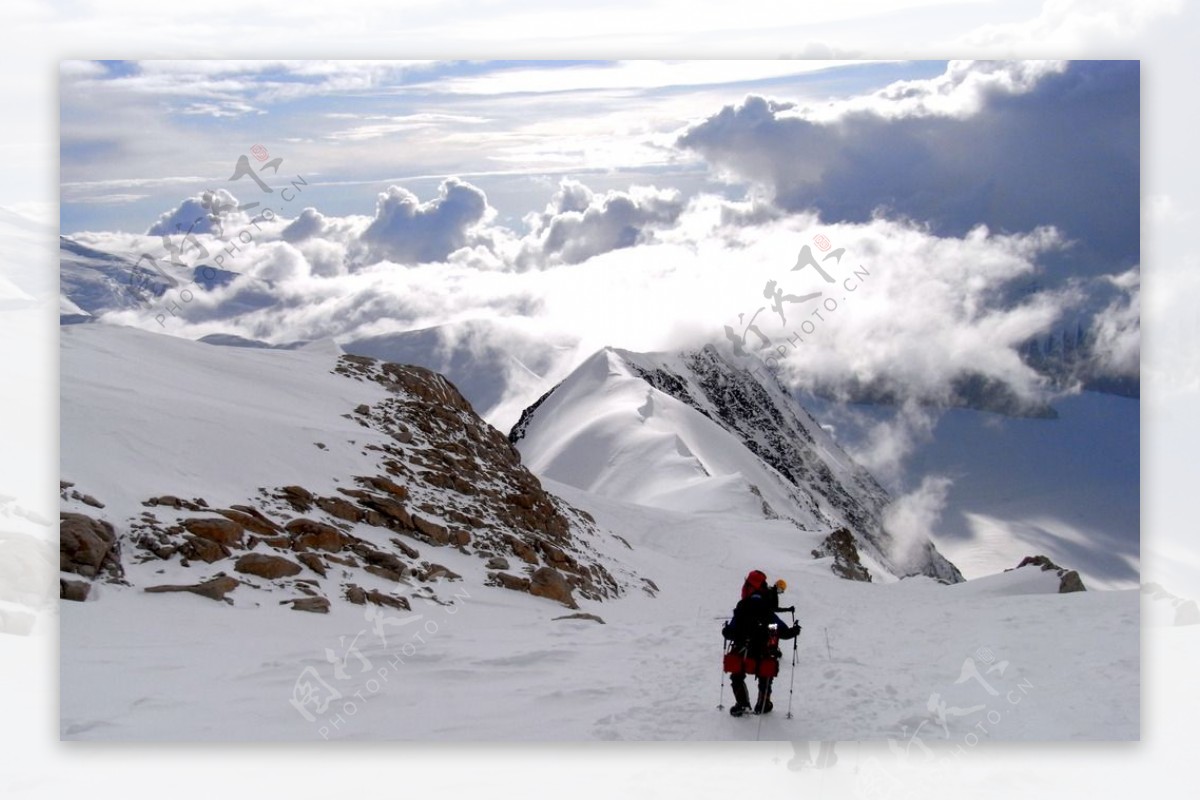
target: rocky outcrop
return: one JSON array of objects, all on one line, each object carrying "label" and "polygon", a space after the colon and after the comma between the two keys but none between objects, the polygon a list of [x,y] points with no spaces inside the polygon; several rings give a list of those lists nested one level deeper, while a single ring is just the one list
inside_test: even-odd
[{"label": "rocky outcrop", "polygon": [[1077,571],[1063,568],[1055,564],[1046,555],[1037,555],[1024,557],[1016,569],[1028,566],[1037,566],[1043,571],[1055,571],[1060,579],[1058,593],[1065,593],[1087,591]]},{"label": "rocky outcrop", "polygon": [[811,551],[814,559],[832,557],[831,572],[844,579],[867,582],[871,582],[871,575],[862,563],[852,535],[848,529],[841,528],[828,535],[818,548]]},{"label": "rocky outcrop", "polygon": [[560,572],[552,567],[544,566],[535,570],[530,578],[530,586],[528,592],[535,596],[548,598],[559,602],[572,609],[578,608],[569,584]]},{"label": "rocky outcrop", "polygon": [[146,587],[144,592],[151,593],[188,592],[218,601],[233,602],[224,597],[241,584],[237,579],[222,574],[209,580],[195,584],[187,585],[162,585]]},{"label": "rocky outcrop", "polygon": [[367,590],[351,582],[345,589],[345,597],[352,603],[359,605],[371,604],[404,610],[411,610],[410,602],[405,598],[388,594],[373,589]]},{"label": "rocky outcrop", "polygon": [[[157,561],[170,561],[197,572],[214,564],[243,577],[248,590],[299,593],[307,597],[285,601],[294,608],[320,612],[329,599],[408,610],[409,599],[370,587],[380,581],[412,588],[413,597],[435,597],[431,584],[472,580],[488,571],[487,581],[577,608],[577,599],[601,600],[619,595],[624,589],[589,542],[598,533],[593,519],[546,492],[502,434],[480,419],[450,381],[430,371],[357,357],[340,357],[334,371],[356,382],[372,382],[389,390],[385,399],[358,405],[342,416],[372,432],[357,444],[364,458],[359,475],[331,476],[319,487],[295,483],[246,488],[245,496],[213,498],[213,507],[191,487],[156,486],[137,513],[116,527],[64,511],[63,567],[87,578],[121,562],[112,554],[122,539],[130,545],[138,576],[147,576]],[[221,573],[220,578],[197,583],[162,584],[146,589],[152,593],[189,592],[220,600],[240,582]],[[428,548],[446,548],[481,560],[477,572],[429,553]],[[85,597],[85,589],[63,584],[63,597]],[[524,575],[509,575],[509,565],[521,565]]]},{"label": "rocky outcrop", "polygon": [[261,537],[271,537],[279,535],[282,531],[281,527],[266,517],[255,508],[243,505],[236,505],[228,509],[217,509],[217,513],[238,524],[245,530]]},{"label": "rocky outcrop", "polygon": [[588,613],[576,613],[574,614],[556,617],[551,619],[556,621],[561,620],[585,620],[603,624],[606,622],[600,617],[594,614]]},{"label": "rocky outcrop", "polygon": [[528,592],[532,583],[529,578],[515,576],[505,572],[489,573],[488,585],[497,586],[516,591]]},{"label": "rocky outcrop", "polygon": [[240,547],[242,543],[244,530],[243,526],[239,523],[227,518],[194,518],[181,521],[181,525],[189,532],[195,536],[215,542],[228,547]]},{"label": "rocky outcrop", "polygon": [[317,550],[337,553],[350,543],[350,538],[342,532],[330,525],[305,518],[300,518],[288,522],[284,528],[291,536],[290,545],[295,551]]},{"label": "rocky outcrop", "polygon": [[266,579],[275,579],[293,576],[301,572],[302,568],[299,564],[283,557],[261,553],[250,553],[242,556],[235,562],[234,569],[239,572],[257,576]]},{"label": "rocky outcrop", "polygon": [[330,603],[328,599],[323,597],[307,597],[299,599],[292,599],[280,603],[290,603],[293,610],[325,614],[329,612],[330,608]]},{"label": "rocky outcrop", "polygon": [[103,575],[110,579],[121,579],[123,572],[115,529],[110,523],[77,513],[60,512],[60,570],[93,579]]},{"label": "rocky outcrop", "polygon": [[60,579],[60,600],[66,600],[80,602],[86,601],[92,585],[87,581]]}]

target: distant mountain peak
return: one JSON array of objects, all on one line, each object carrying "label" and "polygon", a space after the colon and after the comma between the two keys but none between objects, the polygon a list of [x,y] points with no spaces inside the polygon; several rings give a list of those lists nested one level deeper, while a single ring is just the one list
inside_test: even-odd
[{"label": "distant mountain peak", "polygon": [[606,346],[585,360],[572,374],[526,409],[509,435],[534,472],[573,486],[637,503],[671,509],[740,514],[787,520],[803,531],[824,532],[845,528],[852,533],[858,549],[894,576],[921,574],[946,582],[962,581],[961,573],[928,542],[899,554],[881,519],[889,498],[882,486],[823,430],[768,370],[740,367],[712,345],[683,353],[638,353]]}]

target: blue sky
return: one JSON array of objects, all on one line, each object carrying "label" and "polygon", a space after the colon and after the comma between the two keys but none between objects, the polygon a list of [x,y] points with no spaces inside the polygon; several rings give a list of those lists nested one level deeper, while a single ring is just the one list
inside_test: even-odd
[{"label": "blue sky", "polygon": [[650,182],[692,190],[711,185],[702,160],[669,148],[672,138],[690,124],[752,93],[815,104],[874,91],[900,79],[930,78],[944,71],[945,62],[817,63],[804,61],[718,62],[493,61],[404,63],[124,62],[65,63],[62,69],[61,222],[64,233],[86,230],[144,231],[158,214],[187,196],[225,186],[238,157],[256,143],[285,160],[280,172],[304,177],[312,184],[311,197],[327,214],[372,213],[376,194],[396,182],[426,198],[446,176],[464,176],[483,189],[503,219],[514,220],[544,205],[559,177],[585,178],[604,187]]}]

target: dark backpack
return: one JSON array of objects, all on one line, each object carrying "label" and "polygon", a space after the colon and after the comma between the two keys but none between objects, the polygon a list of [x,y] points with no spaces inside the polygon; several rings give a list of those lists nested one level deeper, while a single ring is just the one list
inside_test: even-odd
[{"label": "dark backpack", "polygon": [[754,593],[739,601],[734,610],[732,619],[723,630],[724,637],[732,642],[736,648],[752,656],[764,656],[770,649],[773,641],[777,641],[779,635],[770,627],[774,620],[774,604],[762,594]]}]

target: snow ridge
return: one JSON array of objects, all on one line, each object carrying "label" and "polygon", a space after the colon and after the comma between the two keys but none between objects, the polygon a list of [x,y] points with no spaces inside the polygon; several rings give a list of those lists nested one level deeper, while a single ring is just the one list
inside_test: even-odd
[{"label": "snow ridge", "polygon": [[900,560],[893,555],[893,542],[881,520],[890,497],[869,472],[853,461],[769,373],[737,367],[711,345],[695,352],[642,354],[607,347],[591,357],[570,376],[525,411],[510,435],[535,473],[593,492],[678,511],[716,511],[741,513],[755,518],[786,519],[803,531],[829,531],[843,526],[851,530],[859,550],[893,576],[924,575],[949,583],[962,581],[961,573],[928,542]]}]

